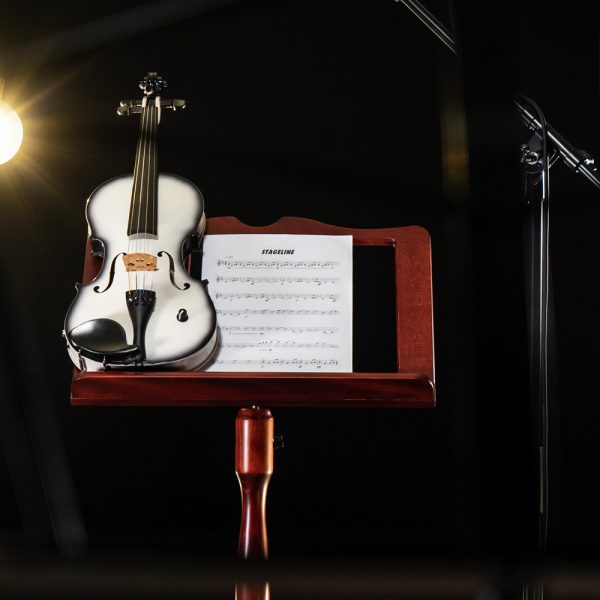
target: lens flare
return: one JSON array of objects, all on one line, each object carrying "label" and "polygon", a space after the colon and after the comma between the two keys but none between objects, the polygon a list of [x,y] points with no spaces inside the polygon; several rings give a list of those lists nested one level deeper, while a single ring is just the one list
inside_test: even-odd
[{"label": "lens flare", "polygon": [[20,148],[23,137],[23,129],[21,121],[18,115],[10,106],[3,102],[0,102],[0,165],[12,159]]}]

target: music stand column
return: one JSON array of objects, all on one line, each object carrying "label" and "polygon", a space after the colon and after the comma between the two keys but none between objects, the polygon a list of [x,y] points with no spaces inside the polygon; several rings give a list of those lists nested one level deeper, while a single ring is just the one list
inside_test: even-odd
[{"label": "music stand column", "polygon": [[274,432],[274,420],[269,410],[256,407],[239,409],[236,421],[236,445],[235,460],[236,472],[240,485],[242,506],[238,556],[242,559],[268,559],[268,545],[266,521],[266,502],[268,485],[273,472]]}]

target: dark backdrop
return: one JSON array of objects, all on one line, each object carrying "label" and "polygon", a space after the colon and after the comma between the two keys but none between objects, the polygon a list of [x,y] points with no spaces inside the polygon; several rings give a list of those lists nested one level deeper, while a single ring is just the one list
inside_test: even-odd
[{"label": "dark backdrop", "polygon": [[[45,63],[36,67],[14,60],[22,43],[80,25],[142,3],[53,3],[53,13],[38,19],[39,2],[12,3],[1,21],[2,45],[13,60],[4,95],[21,109],[26,137],[19,157],[0,168],[4,383],[5,406],[24,406],[30,432],[40,390],[47,394],[50,427],[54,414],[92,547],[169,547],[230,557],[235,550],[239,512],[237,483],[233,471],[233,410],[182,408],[71,408],[68,402],[71,367],[59,332],[81,273],[86,232],[84,204],[91,191],[107,179],[131,171],[138,123],[115,115],[118,100],[137,96],[137,80],[151,69],[169,79],[168,95],[189,101],[186,111],[166,115],[160,129],[160,169],[187,177],[203,189],[208,216],[233,215],[252,225],[268,224],[287,214],[353,227],[424,225],[432,235],[438,408],[424,411],[276,410],[276,424],[287,444],[278,454],[269,497],[270,542],[273,555],[416,555],[521,556],[534,552],[536,519],[527,370],[517,147],[528,139],[509,103],[514,89],[532,96],[544,107],[548,120],[576,145],[598,153],[598,9],[594,3],[562,3],[554,12],[538,1],[524,7],[458,6],[455,31],[465,52],[463,61],[451,55],[404,7],[392,1],[306,2],[247,0],[208,14],[193,16],[93,48],[74,45],[59,58],[55,46],[48,48]],[[595,507],[600,499],[595,434],[600,417],[594,372],[599,324],[595,306],[598,194],[585,182],[558,164],[552,171],[552,236],[561,404],[555,412],[557,460],[552,464],[551,550],[560,554],[595,553],[600,523]],[[19,492],[19,469],[36,470],[15,459],[18,449],[5,433],[0,465],[0,529],[44,530],[26,501],[42,491]],[[453,186],[443,166],[453,162],[439,123],[450,104],[455,123],[469,125],[469,186]],[[427,3],[450,26],[446,3]],[[59,457],[61,445],[55,440],[43,448]],[[49,536],[28,536],[41,544]]]}]

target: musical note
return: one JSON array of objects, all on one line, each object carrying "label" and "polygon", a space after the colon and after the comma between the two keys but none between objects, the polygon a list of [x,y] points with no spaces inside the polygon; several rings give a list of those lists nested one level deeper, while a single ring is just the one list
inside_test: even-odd
[{"label": "musical note", "polygon": [[339,261],[333,261],[329,260],[321,261],[314,260],[310,261],[300,260],[301,261],[287,260],[243,260],[221,259],[217,261],[217,267],[224,267],[227,269],[332,269],[339,264]]},{"label": "musical note", "polygon": [[250,342],[234,342],[222,343],[219,347],[226,348],[254,348],[261,349],[284,348],[330,348],[334,349],[339,347],[338,344],[321,342],[309,343],[301,343],[288,340],[285,341],[272,340],[268,341],[264,341],[254,343]]},{"label": "musical note", "polygon": [[299,369],[307,366],[313,368],[320,369],[326,366],[337,366],[340,362],[336,359],[323,360],[321,359],[258,359],[217,359],[214,364],[223,365],[247,365],[257,366],[262,369],[266,367],[281,366],[293,366]]},{"label": "musical note", "polygon": [[214,298],[232,301],[235,299],[254,299],[267,301],[271,301],[275,299],[286,300],[293,300],[297,302],[301,300],[328,300],[335,303],[339,298],[339,294],[330,294],[314,293],[310,294],[304,293],[267,293],[241,292],[226,293],[218,292]]},{"label": "musical note", "polygon": [[310,326],[300,327],[270,326],[226,326],[219,327],[221,331],[233,334],[257,334],[262,335],[266,333],[285,332],[298,334],[305,333],[322,333],[326,335],[330,335],[339,332],[339,327],[320,327]]},{"label": "musical note", "polygon": [[253,286],[262,283],[270,283],[282,285],[289,284],[315,284],[319,286],[327,284],[335,284],[339,283],[339,277],[296,277],[274,276],[270,277],[264,276],[246,276],[242,277],[234,276],[224,276],[218,275],[216,279],[217,283],[229,283],[242,284],[247,283]]},{"label": "musical note", "polygon": [[223,309],[216,308],[217,314],[234,316],[249,315],[323,315],[338,315],[340,311],[334,310],[302,309]]}]

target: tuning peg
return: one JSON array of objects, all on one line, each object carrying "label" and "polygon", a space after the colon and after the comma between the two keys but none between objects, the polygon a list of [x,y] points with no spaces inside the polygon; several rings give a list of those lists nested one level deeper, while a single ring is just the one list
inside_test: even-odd
[{"label": "tuning peg", "polygon": [[[142,104],[141,100],[133,99],[126,100],[121,100],[117,109],[117,114],[120,116],[128,116],[134,114],[140,114],[142,111]],[[161,99],[160,104],[162,109],[173,110],[173,111],[182,110],[186,107],[186,101],[181,99]]]},{"label": "tuning peg", "polygon": [[133,99],[128,100],[121,100],[117,109],[117,114],[120,116],[128,116],[132,114],[137,114],[141,113],[142,107],[141,101]]},{"label": "tuning peg", "polygon": [[183,110],[186,106],[186,101],[181,99],[172,99],[174,100],[170,100],[164,101],[168,104],[163,104],[161,101],[161,105],[163,109],[164,108],[170,109],[174,111],[179,110]]}]

